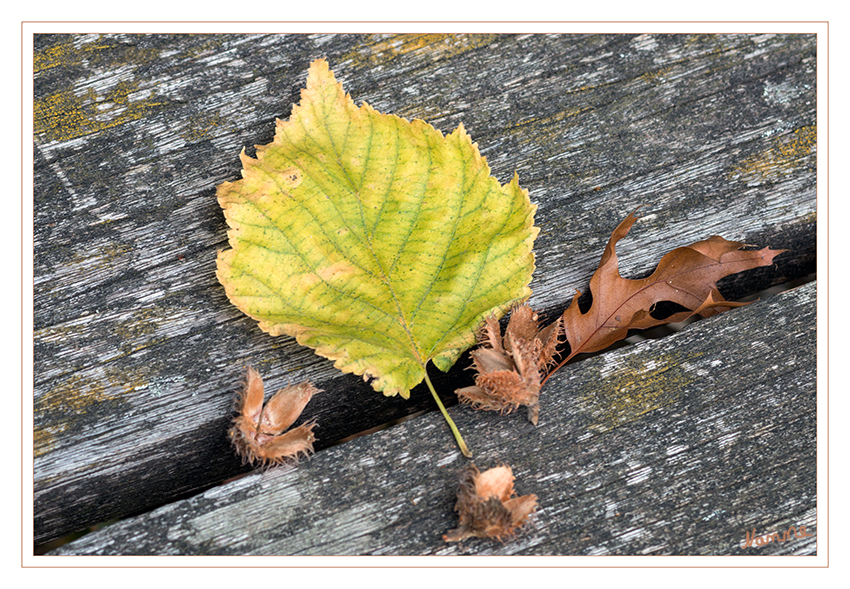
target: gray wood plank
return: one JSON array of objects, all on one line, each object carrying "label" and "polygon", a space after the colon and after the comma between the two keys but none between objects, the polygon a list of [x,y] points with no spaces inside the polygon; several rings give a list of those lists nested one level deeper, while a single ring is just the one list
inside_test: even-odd
[{"label": "gray wood plank", "polygon": [[[287,338],[269,338],[229,303],[214,276],[216,250],[225,246],[225,223],[214,197],[215,185],[239,178],[238,150],[271,141],[274,117],[287,117],[313,58],[326,57],[356,102],[367,101],[379,110],[426,120],[447,133],[462,121],[503,183],[516,172],[538,206],[540,233],[532,305],[553,315],[565,307],[575,289],[585,287],[612,228],[640,203],[646,215],[620,249],[626,277],[646,273],[667,250],[712,235],[793,250],[777,259],[777,266],[726,280],[724,293],[733,298],[814,271],[816,216],[815,35],[590,35],[409,36],[309,35],[116,35],[36,36],[35,83],[35,541],[42,542],[102,521],[149,509],[215,484],[243,471],[225,438],[232,391],[247,363],[259,368],[271,387],[310,377],[326,392],[310,403],[304,417],[319,420],[319,449],[359,431],[433,406],[425,390],[415,390],[411,401],[383,397]],[[436,383],[448,398],[471,377],[460,367]]]},{"label": "gray wood plank", "polygon": [[[387,430],[324,451],[296,467],[281,467],[254,474],[88,535],[57,550],[53,554],[277,554],[281,555],[564,554],[714,554],[813,554],[817,553],[816,447],[816,282],[693,325],[672,336],[614,351],[565,368],[543,389],[539,427],[530,425],[521,411],[504,417],[459,406],[450,409],[482,468],[505,462],[513,467],[518,494],[536,493],[540,505],[529,526],[505,544],[483,538],[445,545],[440,536],[457,525],[453,507],[458,475],[467,463],[446,435],[439,414],[420,416]],[[760,535],[803,525],[810,537],[745,548],[747,531]]]}]

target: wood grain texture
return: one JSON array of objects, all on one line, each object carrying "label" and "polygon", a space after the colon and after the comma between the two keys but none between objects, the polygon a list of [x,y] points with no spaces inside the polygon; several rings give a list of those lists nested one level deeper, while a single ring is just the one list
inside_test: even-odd
[{"label": "wood grain texture", "polygon": [[[552,378],[542,395],[539,428],[530,425],[521,411],[505,417],[457,406],[451,410],[482,468],[505,462],[513,467],[518,494],[536,493],[540,504],[532,525],[504,544],[484,539],[469,539],[460,545],[443,543],[440,535],[457,526],[453,507],[458,475],[467,463],[445,434],[446,424],[434,413],[324,451],[296,468],[282,467],[249,476],[88,535],[58,550],[56,554],[276,554],[280,555],[617,554],[815,554],[817,549],[816,494],[816,454],[815,282],[739,310],[699,322],[668,338],[647,342],[572,365]],[[809,537],[745,548],[747,531],[765,534],[805,525]]]},{"label": "wood grain texture", "polygon": [[[816,220],[815,35],[662,36],[478,35],[425,36],[317,35],[117,35],[35,36],[35,536],[40,543],[109,519],[141,512],[212,486],[244,470],[225,440],[231,397],[247,363],[261,371],[270,389],[309,377],[325,392],[313,400],[302,417],[319,421],[319,449],[349,435],[433,406],[424,387],[413,391],[411,401],[384,397],[287,338],[269,338],[228,302],[214,275],[216,251],[226,246],[224,217],[213,196],[218,183],[239,178],[238,150],[271,141],[275,117],[287,118],[313,58],[326,57],[356,103],[367,101],[380,111],[424,119],[445,133],[463,122],[502,183],[516,171],[538,209],[537,267],[531,304],[552,316],[565,308],[576,288],[584,289],[611,231],[626,214],[642,203],[644,217],[619,248],[624,276],[646,275],[665,251],[712,235],[793,251],[778,258],[776,266],[724,280],[722,291],[731,299],[814,271]],[[435,384],[449,402],[454,389],[471,381],[465,359]]]}]

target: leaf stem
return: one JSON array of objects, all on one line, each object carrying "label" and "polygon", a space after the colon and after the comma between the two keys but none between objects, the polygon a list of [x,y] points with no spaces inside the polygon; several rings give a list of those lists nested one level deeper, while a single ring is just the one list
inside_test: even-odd
[{"label": "leaf stem", "polygon": [[425,381],[433,396],[443,416],[450,428],[463,455],[468,458],[472,458],[472,454],[466,445],[457,427],[447,412],[428,376],[426,368],[425,375]]}]

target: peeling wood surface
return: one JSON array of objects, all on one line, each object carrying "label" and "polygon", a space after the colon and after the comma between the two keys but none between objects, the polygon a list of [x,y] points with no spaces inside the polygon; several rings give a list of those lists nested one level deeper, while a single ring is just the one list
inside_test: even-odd
[{"label": "peeling wood surface", "polygon": [[[713,235],[794,251],[779,257],[776,266],[725,279],[723,293],[732,299],[814,271],[816,219],[815,35],[662,36],[476,35],[429,36],[311,35],[115,35],[35,36],[35,536],[38,544],[106,520],[142,512],[210,487],[244,471],[225,439],[232,393],[247,363],[259,368],[270,389],[308,377],[326,392],[313,399],[302,418],[319,420],[319,449],[355,433],[433,406],[425,389],[414,389],[411,401],[384,397],[287,338],[270,338],[228,302],[214,275],[216,251],[226,246],[225,222],[214,195],[216,185],[239,178],[239,149],[271,141],[275,117],[287,118],[313,59],[325,56],[357,104],[365,100],[379,110],[429,122],[445,133],[463,122],[502,183],[516,171],[538,209],[537,267],[531,304],[552,316],[565,308],[577,287],[584,290],[613,227],[640,203],[644,217],[619,247],[624,277],[646,274],[667,250]],[[449,402],[453,390],[471,381],[463,358],[450,374],[434,376]]]},{"label": "peeling wood surface", "polygon": [[[539,427],[529,425],[522,410],[506,417],[458,406],[450,410],[483,469],[507,462],[514,470],[517,494],[536,493],[540,507],[529,526],[507,543],[474,538],[459,544],[445,544],[440,536],[458,525],[452,510],[458,477],[466,462],[447,435],[440,415],[434,413],[324,451],[297,467],[283,467],[257,473],[88,535],[58,550],[56,554],[166,554],[383,555],[529,554],[544,555],[669,554],[682,555],[817,554],[816,479],[816,283],[811,283],[738,311],[702,321],[662,340],[649,341],[572,365],[551,379],[542,396]],[[746,534],[784,533],[792,525],[804,537],[746,547]]]}]

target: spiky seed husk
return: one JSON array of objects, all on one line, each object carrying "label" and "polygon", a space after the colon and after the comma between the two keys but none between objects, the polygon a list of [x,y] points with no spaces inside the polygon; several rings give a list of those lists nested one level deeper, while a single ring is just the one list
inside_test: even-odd
[{"label": "spiky seed husk", "polygon": [[528,305],[522,304],[514,307],[503,338],[497,320],[492,316],[487,319],[478,334],[480,347],[472,352],[473,367],[478,373],[475,379],[475,385],[455,390],[461,402],[470,404],[477,409],[498,411],[502,413],[509,413],[521,406],[527,406],[529,419],[536,426],[540,407],[538,401],[542,377],[546,369],[552,362],[563,331],[561,316],[553,324],[538,330],[538,316]]},{"label": "spiky seed husk", "polygon": [[238,455],[242,457],[243,463],[278,464],[288,460],[296,462],[300,456],[309,456],[313,451],[315,421],[305,424],[284,433],[298,418],[309,401],[319,390],[308,382],[288,386],[280,390],[263,407],[264,389],[261,375],[249,366],[241,389],[237,392],[235,404],[236,414],[229,435]]},{"label": "spiky seed husk", "polygon": [[504,465],[480,472],[474,464],[470,464],[461,474],[457,502],[455,508],[459,515],[459,527],[443,536],[445,542],[455,542],[472,537],[481,537],[492,538],[500,541],[511,536],[527,521],[528,517],[536,508],[536,495],[511,497],[514,493],[514,478],[510,466]]}]

